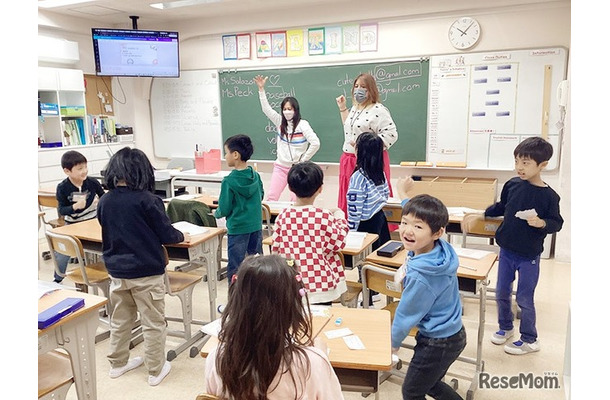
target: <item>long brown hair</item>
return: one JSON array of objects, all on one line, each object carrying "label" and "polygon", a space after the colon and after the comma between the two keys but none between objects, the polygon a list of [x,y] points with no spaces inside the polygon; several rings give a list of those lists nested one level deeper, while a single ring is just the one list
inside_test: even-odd
[{"label": "long brown hair", "polygon": [[[219,335],[220,345],[216,362],[216,368],[223,384],[222,397],[234,400],[267,400],[267,394],[275,388],[270,386],[281,367],[283,375],[287,373],[295,386],[295,400],[304,392],[304,383],[310,372],[310,364],[303,347],[312,345],[311,315],[308,302],[303,297],[305,290],[293,260],[289,260],[277,255],[247,257],[239,268],[236,279],[230,287],[229,299],[222,317],[222,327]],[[291,366],[299,360],[304,360],[305,374],[293,374]]]}]

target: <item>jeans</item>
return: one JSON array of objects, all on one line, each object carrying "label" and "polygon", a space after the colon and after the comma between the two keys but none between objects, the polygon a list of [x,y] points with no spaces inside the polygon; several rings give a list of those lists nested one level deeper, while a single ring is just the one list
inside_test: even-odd
[{"label": "jeans", "polygon": [[442,380],[450,366],[460,355],[466,345],[466,333],[463,326],[457,333],[447,338],[431,338],[423,336],[418,332],[416,336],[416,345],[414,349],[414,354],[410,362],[402,388],[403,399],[419,399],[424,400],[427,394],[435,399],[461,399],[463,398]]},{"label": "jeans", "polygon": [[56,282],[60,282],[64,279],[64,275],[66,271],[67,267],[68,264],[71,258],[70,256],[64,255],[57,252],[54,252],[55,260],[56,260],[57,268],[62,273],[61,277],[55,269],[54,271],[54,279]]},{"label": "jeans", "polygon": [[251,233],[227,235],[228,250],[228,254],[227,277],[229,285],[231,284],[233,275],[237,273],[238,268],[244,259],[246,255],[263,254],[262,243],[262,229]]},{"label": "jeans", "polygon": [[523,342],[532,343],[537,340],[536,319],[536,313],[534,303],[534,293],[539,279],[540,265],[540,256],[533,258],[527,258],[504,249],[500,249],[496,290],[499,328],[504,331],[513,329],[512,295],[512,290],[516,272],[519,273],[516,295],[516,300],[521,310],[520,334],[520,338]]}]

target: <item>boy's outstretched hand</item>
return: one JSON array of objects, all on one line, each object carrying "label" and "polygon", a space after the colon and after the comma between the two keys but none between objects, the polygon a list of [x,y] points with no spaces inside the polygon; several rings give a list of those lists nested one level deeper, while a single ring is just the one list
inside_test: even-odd
[{"label": "boy's outstretched hand", "polygon": [[397,187],[398,193],[400,197],[401,200],[405,200],[404,199],[409,197],[407,193],[413,188],[415,184],[414,181],[411,176],[406,176],[408,177],[402,177],[398,178]]}]

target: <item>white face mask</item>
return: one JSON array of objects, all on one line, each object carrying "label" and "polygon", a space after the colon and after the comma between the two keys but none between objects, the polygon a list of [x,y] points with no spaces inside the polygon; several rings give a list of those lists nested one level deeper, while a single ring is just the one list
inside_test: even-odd
[{"label": "white face mask", "polygon": [[289,121],[293,119],[294,115],[294,111],[292,110],[284,110],[283,113],[284,117]]}]

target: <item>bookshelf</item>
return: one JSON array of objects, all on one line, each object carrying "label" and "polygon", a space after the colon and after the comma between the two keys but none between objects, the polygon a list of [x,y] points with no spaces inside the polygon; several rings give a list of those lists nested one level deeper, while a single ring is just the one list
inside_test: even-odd
[{"label": "bookshelf", "polygon": [[60,68],[38,67],[38,94],[40,105],[40,114],[38,118],[38,131],[40,147],[59,147],[78,146],[103,143],[116,141],[115,123],[113,117],[102,115],[87,115],[87,108],[84,75],[81,70]]}]

